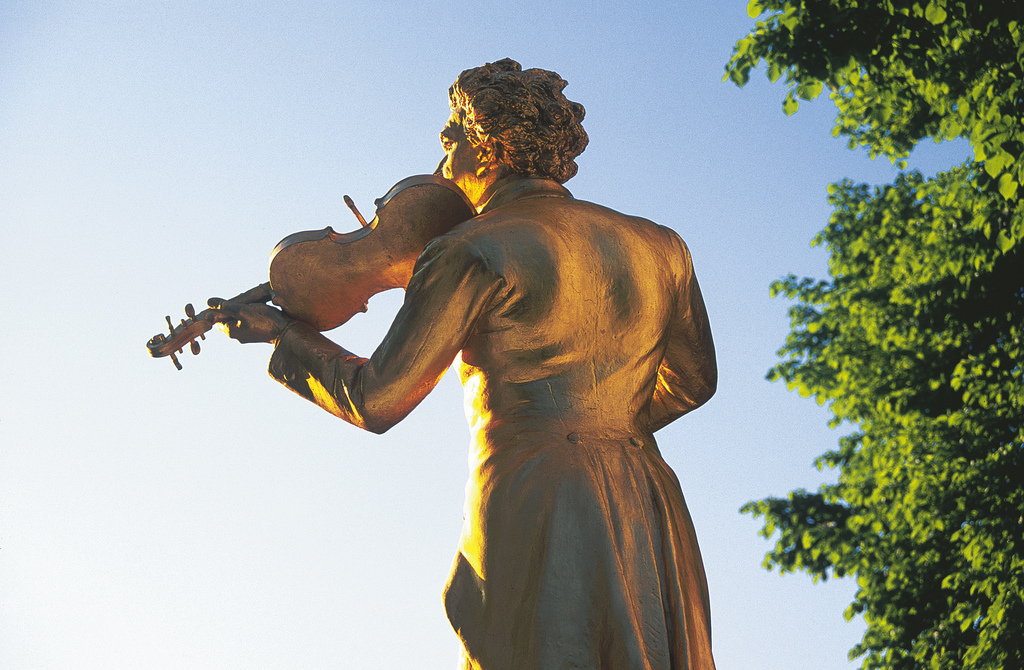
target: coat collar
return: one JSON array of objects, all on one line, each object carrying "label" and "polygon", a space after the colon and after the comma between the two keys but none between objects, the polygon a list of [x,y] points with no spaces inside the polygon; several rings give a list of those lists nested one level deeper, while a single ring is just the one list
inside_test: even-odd
[{"label": "coat collar", "polygon": [[570,192],[555,181],[547,178],[527,177],[516,175],[502,180],[496,183],[496,189],[481,208],[479,213],[482,214],[508,203],[518,200],[539,197],[572,197]]}]

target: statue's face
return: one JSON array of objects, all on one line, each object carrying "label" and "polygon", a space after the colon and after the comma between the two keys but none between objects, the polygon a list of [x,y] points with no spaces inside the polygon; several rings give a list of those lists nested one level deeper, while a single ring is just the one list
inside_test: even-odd
[{"label": "statue's face", "polygon": [[465,113],[461,110],[454,110],[439,136],[446,155],[441,175],[455,182],[475,205],[481,205],[479,201],[490,184],[494,182],[498,171],[492,169],[492,152],[486,147],[473,145],[469,140],[463,124]]},{"label": "statue's face", "polygon": [[480,166],[480,147],[474,147],[470,142],[466,134],[463,124],[465,113],[461,110],[453,110],[446,125],[440,134],[441,143],[446,155],[446,160],[443,166],[442,175],[447,178],[459,184],[476,175]]}]

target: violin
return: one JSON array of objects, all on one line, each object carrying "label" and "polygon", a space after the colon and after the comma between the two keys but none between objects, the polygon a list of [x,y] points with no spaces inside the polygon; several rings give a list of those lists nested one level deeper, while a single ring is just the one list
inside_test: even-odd
[{"label": "violin", "polygon": [[[358,230],[339,234],[329,226],[321,230],[297,232],[284,238],[271,252],[269,280],[231,299],[241,303],[273,302],[291,318],[302,321],[322,332],[343,324],[357,313],[366,311],[368,300],[379,292],[408,285],[416,260],[428,242],[476,215],[475,208],[458,186],[449,180],[436,174],[411,176],[399,182],[374,203],[376,210],[373,220],[368,224],[347,195],[344,199],[362,225]],[[147,342],[147,349],[153,358],[169,356],[178,370],[183,369],[177,357],[187,345],[194,355],[200,352],[199,342],[216,323],[231,318],[212,308],[197,313],[190,303],[185,308],[186,317],[177,326],[166,316],[170,334],[157,334]]]}]

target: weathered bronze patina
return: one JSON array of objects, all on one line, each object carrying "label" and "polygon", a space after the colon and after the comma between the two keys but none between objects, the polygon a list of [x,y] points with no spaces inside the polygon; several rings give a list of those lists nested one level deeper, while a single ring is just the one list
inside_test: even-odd
[{"label": "weathered bronze patina", "polygon": [[382,433],[412,411],[457,358],[472,436],[464,528],[445,594],[446,611],[464,647],[463,667],[485,670],[533,670],[563,668],[712,670],[709,599],[697,541],[677,479],[660,455],[654,432],[710,399],[716,387],[716,363],[708,320],[687,247],[671,229],[573,198],[561,184],[576,173],[574,159],[586,146],[582,107],[561,95],[566,82],[550,71],[521,69],[515,61],[505,60],[463,72],[449,92],[453,113],[441,135],[446,154],[442,172],[465,192],[479,214],[429,243],[417,261],[403,305],[384,341],[368,359],[351,354],[310,327],[268,306],[220,302],[219,311],[230,317],[229,334],[243,341],[274,341],[269,373],[297,393],[356,426]]}]

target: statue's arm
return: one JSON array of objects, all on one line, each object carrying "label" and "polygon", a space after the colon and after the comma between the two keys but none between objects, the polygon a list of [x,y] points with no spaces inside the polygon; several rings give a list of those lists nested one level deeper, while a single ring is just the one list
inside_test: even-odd
[{"label": "statue's arm", "polygon": [[658,430],[677,418],[707,402],[714,395],[717,385],[717,366],[710,325],[705,306],[686,245],[675,233],[670,233],[679,250],[675,271],[677,278],[677,299],[668,335],[665,353],[659,369],[651,409],[651,430]]},{"label": "statue's arm", "polygon": [[403,305],[384,340],[369,359],[356,356],[301,322],[291,325],[278,337],[269,368],[270,375],[295,392],[333,414],[359,427],[378,433],[384,432],[403,418],[431,391],[451,364],[471,332],[476,320],[502,282],[472,246],[456,239],[440,238],[429,244],[417,262]]}]

